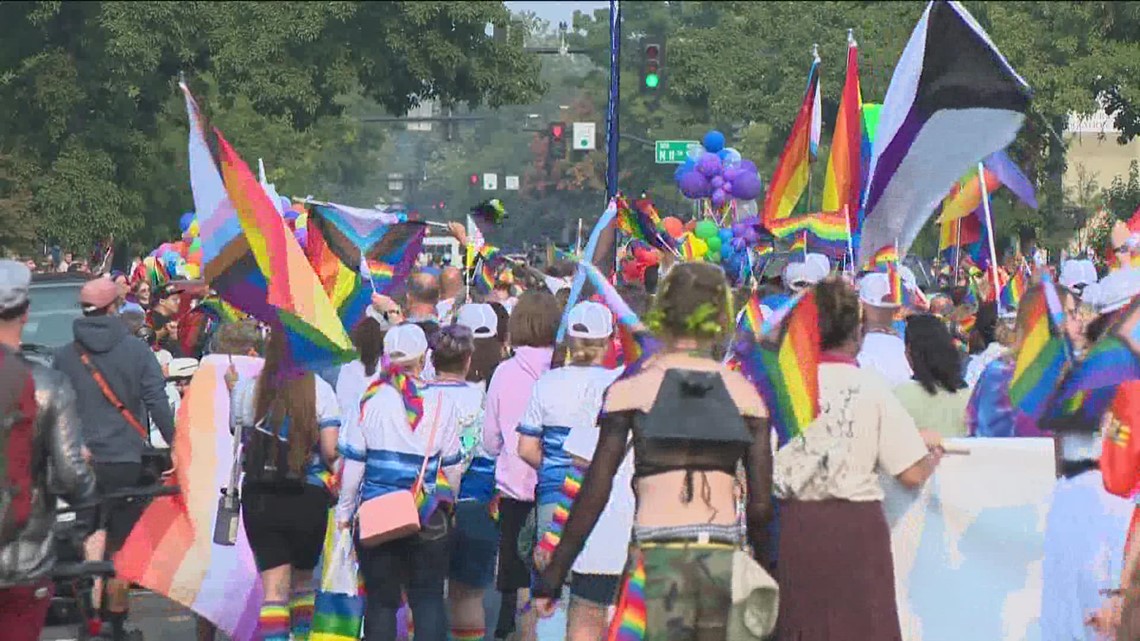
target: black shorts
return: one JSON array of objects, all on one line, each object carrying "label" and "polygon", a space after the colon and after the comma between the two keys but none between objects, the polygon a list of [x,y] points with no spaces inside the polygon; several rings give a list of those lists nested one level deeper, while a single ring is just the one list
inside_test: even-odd
[{"label": "black shorts", "polygon": [[[146,507],[149,499],[139,498],[112,501],[103,505],[101,510],[85,510],[77,515],[77,520],[90,532],[105,528],[107,534],[105,559],[110,559],[112,555],[120,550]],[[141,463],[103,463],[95,462],[93,466],[97,492],[101,495],[130,489],[141,486],[142,467]]]},{"label": "black shorts", "polygon": [[282,566],[290,566],[299,570],[314,570],[321,553],[327,528],[330,497],[326,489],[307,484],[300,490],[280,490],[247,484],[241,489],[242,517],[248,538],[259,572]]},{"label": "black shorts", "polygon": [[579,598],[601,606],[609,606],[615,604],[622,577],[620,574],[589,574],[571,573],[570,592],[572,598]]},{"label": "black shorts", "polygon": [[520,556],[518,549],[518,538],[528,515],[534,510],[535,503],[515,500],[504,496],[500,500],[499,512],[500,516],[500,531],[497,588],[500,592],[509,592],[530,587],[531,581],[529,567]]}]

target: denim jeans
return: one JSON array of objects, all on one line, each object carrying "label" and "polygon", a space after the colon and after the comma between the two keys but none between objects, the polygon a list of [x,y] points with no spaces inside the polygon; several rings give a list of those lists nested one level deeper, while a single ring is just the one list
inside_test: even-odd
[{"label": "denim jeans", "polygon": [[364,640],[369,641],[395,641],[397,631],[396,615],[402,601],[402,594],[406,594],[415,624],[416,641],[447,641],[449,628],[444,595],[444,586],[449,567],[449,553],[451,532],[450,517],[437,509],[424,532],[369,548],[358,547],[358,559],[367,594],[364,630]]}]

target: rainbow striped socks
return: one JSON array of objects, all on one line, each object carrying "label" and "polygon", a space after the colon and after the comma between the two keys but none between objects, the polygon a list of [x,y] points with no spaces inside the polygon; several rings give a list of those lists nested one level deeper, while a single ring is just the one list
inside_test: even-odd
[{"label": "rainbow striped socks", "polygon": [[305,592],[294,592],[289,604],[290,620],[290,625],[292,636],[292,641],[309,641],[314,610],[315,592],[310,590]]},{"label": "rainbow striped socks", "polygon": [[290,618],[288,605],[284,602],[272,602],[266,601],[260,611],[257,630],[254,637],[255,641],[289,641],[290,633]]},{"label": "rainbow striped socks", "polygon": [[485,635],[485,628],[457,628],[453,627],[451,630],[451,641],[482,641]]}]

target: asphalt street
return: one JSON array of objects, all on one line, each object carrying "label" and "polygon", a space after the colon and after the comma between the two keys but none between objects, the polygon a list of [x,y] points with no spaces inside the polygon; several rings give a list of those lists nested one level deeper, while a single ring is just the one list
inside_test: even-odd
[{"label": "asphalt street", "polygon": [[[143,641],[197,641],[195,617],[188,610],[160,596],[144,591],[133,593],[130,626],[139,629],[143,634]],[[540,641],[559,641],[564,638],[565,622],[564,613],[560,612],[550,619],[540,622],[539,631]],[[40,641],[75,641],[78,637],[76,625],[68,626],[53,626],[45,629]],[[497,617],[498,593],[491,593],[486,600],[487,618],[492,627]],[[487,641],[492,641],[489,630]]]}]

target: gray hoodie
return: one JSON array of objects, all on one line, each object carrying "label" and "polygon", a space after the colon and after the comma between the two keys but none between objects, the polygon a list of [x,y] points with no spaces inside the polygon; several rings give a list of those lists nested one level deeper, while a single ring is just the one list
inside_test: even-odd
[{"label": "gray hoodie", "polygon": [[[120,400],[143,426],[147,425],[148,415],[168,443],[173,443],[173,418],[165,390],[165,383],[161,368],[155,356],[144,342],[130,334],[122,320],[117,315],[77,318],[73,325],[75,339],[90,356],[91,360]],[[53,366],[68,377],[76,391],[77,405],[84,441],[97,463],[140,463],[145,441],[107,399],[79,357],[75,343],[57,349]]]}]

